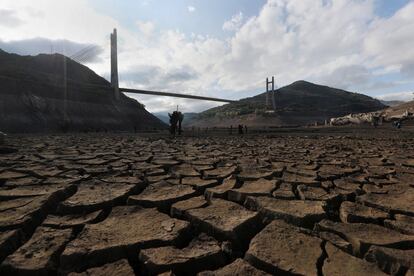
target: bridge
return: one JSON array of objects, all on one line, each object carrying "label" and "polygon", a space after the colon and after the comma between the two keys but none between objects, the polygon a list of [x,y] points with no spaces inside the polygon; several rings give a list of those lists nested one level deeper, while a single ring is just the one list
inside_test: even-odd
[{"label": "bridge", "polygon": [[119,87],[118,65],[117,44],[117,31],[115,28],[110,37],[111,44],[111,84],[113,91],[115,100],[120,100],[120,93],[129,93],[149,95],[163,96],[181,98],[210,101],[230,103],[236,101],[225,99],[215,98],[202,96],[174,93],[157,91],[143,90],[128,88],[123,88]]},{"label": "bridge", "polygon": [[[119,100],[121,93],[130,93],[137,94],[161,96],[181,98],[210,101],[229,103],[235,102],[237,101],[226,99],[218,98],[195,95],[184,94],[167,92],[159,91],[143,90],[130,88],[125,88],[119,87],[118,63],[117,42],[117,31],[118,30],[114,29],[110,36],[110,51],[111,73],[111,89],[116,100]],[[266,94],[265,106],[266,112],[273,112],[276,110],[275,87],[275,81],[273,76],[270,82],[268,77],[266,80]],[[89,46],[77,52],[69,57],[78,62],[82,63],[88,59],[88,53],[92,52],[96,46],[90,44]]]}]

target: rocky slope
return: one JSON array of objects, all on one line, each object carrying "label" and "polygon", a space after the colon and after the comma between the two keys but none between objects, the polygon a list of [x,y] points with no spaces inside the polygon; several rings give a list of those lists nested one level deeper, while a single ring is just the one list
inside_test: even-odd
[{"label": "rocky slope", "polygon": [[0,130],[7,132],[45,132],[105,130],[112,131],[134,131],[134,129],[149,129],[166,127],[161,121],[145,110],[144,106],[132,99],[122,95],[119,102],[114,101],[110,88],[110,84],[88,68],[70,59],[66,59],[66,82],[64,76],[64,69],[65,57],[58,54],[51,55],[25,56],[9,54],[0,49]]},{"label": "rocky slope", "polygon": [[199,114],[197,118],[188,123],[189,125],[200,126],[226,126],[238,124],[246,124],[251,126],[276,125],[305,125],[313,123],[316,121],[322,122],[333,117],[337,117],[352,113],[370,112],[382,109],[386,107],[380,101],[365,95],[350,92],[325,86],[318,85],[304,81],[297,81],[288,86],[281,88],[276,91],[276,101],[277,109],[275,113],[267,113],[265,109],[265,93],[249,98],[243,99],[237,102],[214,108],[208,110]]},{"label": "rocky slope", "polygon": [[406,102],[396,106],[392,106],[385,109],[373,112],[359,113],[353,114],[349,114],[345,116],[333,118],[330,119],[330,124],[333,125],[363,124],[372,123],[378,120],[379,123],[384,122],[390,122],[400,120],[407,121],[407,120],[412,122],[414,119],[414,101]]}]

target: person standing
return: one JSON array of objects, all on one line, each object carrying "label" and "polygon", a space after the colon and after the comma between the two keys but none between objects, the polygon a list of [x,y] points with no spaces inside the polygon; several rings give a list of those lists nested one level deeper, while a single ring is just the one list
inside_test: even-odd
[{"label": "person standing", "polygon": [[177,112],[178,114],[177,113],[178,119],[178,135],[181,135],[182,133],[182,123],[184,119],[184,114],[181,112]]}]

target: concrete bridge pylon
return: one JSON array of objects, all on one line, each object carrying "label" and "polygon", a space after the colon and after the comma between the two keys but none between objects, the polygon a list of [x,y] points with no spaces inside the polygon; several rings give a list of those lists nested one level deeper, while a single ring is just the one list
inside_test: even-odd
[{"label": "concrete bridge pylon", "polygon": [[115,100],[119,101],[120,97],[119,81],[118,74],[118,70],[117,49],[117,31],[118,30],[114,29],[110,36],[111,62],[111,85],[113,89],[114,95]]}]

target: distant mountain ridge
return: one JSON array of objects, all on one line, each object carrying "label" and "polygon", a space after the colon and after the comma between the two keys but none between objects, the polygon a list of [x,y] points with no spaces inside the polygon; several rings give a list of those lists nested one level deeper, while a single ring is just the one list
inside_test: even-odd
[{"label": "distant mountain ridge", "polygon": [[358,113],[375,111],[387,107],[379,101],[368,96],[326,86],[319,85],[304,81],[298,81],[276,90],[276,110],[274,114],[266,113],[265,103],[266,95],[264,93],[232,103],[210,109],[201,113],[193,120],[187,124],[193,126],[220,126],[227,127],[231,125],[242,124],[254,126],[266,126],[303,125],[312,124],[316,121],[321,122],[328,120],[333,117],[343,116],[350,113]]},{"label": "distant mountain ridge", "polygon": [[397,106],[405,103],[405,101],[393,100],[380,100],[381,103],[387,106],[394,107],[392,106]]},{"label": "distant mountain ridge", "polygon": [[[146,129],[163,128],[167,126],[150,113],[137,101],[122,95],[120,101],[115,101],[108,81],[94,73],[89,68],[59,54],[48,55],[42,54],[35,56],[21,56],[14,54],[10,54],[0,50],[0,130],[7,132],[45,132],[105,130],[112,131],[130,131]],[[66,62],[66,80],[64,76],[64,66]]]}]

